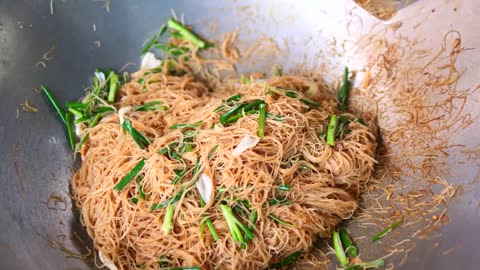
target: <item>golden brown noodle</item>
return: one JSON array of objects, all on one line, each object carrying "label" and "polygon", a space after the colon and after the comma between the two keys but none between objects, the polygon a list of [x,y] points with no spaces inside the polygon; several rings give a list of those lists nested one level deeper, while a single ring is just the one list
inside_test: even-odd
[{"label": "golden brown noodle", "polygon": [[[75,201],[82,214],[82,221],[96,248],[112,260],[119,269],[133,269],[141,265],[149,269],[157,269],[159,257],[164,255],[167,266],[201,266],[205,269],[261,269],[299,250],[309,250],[318,236],[326,237],[339,222],[352,216],[357,207],[360,194],[371,177],[375,163],[376,129],[373,118],[364,118],[367,125],[351,122],[349,126],[350,132],[332,148],[317,133],[324,132],[330,114],[339,114],[337,102],[331,95],[333,89],[327,89],[324,83],[317,83],[307,77],[285,76],[249,84],[241,84],[238,80],[220,85],[211,93],[208,87],[188,73],[180,77],[159,73],[146,73],[142,70],[133,75],[133,80],[122,87],[117,108],[141,104],[159,99],[170,108],[166,111],[131,112],[126,115],[132,122],[135,128],[150,138],[152,144],[144,150],[139,148],[128,133],[122,132],[117,114],[104,118],[99,125],[90,129],[89,139],[81,151],[83,164],[71,180]],[[237,157],[232,157],[232,151],[246,134],[257,135],[258,115],[248,115],[225,127],[211,125],[219,123],[219,115],[213,111],[229,96],[240,92],[244,100],[265,99],[269,113],[285,116],[284,122],[267,119],[264,137],[257,146]],[[259,218],[254,230],[255,237],[243,251],[233,240],[219,206],[223,201],[231,205],[237,199],[248,200],[252,208],[257,210]],[[182,169],[182,164],[156,152],[172,142],[182,140],[182,132],[167,127],[180,123],[194,123],[200,120],[204,121],[196,136],[194,152],[183,154],[182,158],[187,162],[189,170],[182,182],[176,185],[171,184],[176,169]],[[142,157],[147,160],[143,169],[144,179],[141,183],[147,199],[134,204],[130,200],[136,195],[138,183],[133,181],[119,193],[112,188]],[[199,160],[202,172],[211,177],[214,183],[215,200],[202,208],[199,203],[200,197],[192,182],[192,169]],[[176,206],[173,231],[165,237],[161,229],[165,213],[165,208],[154,211],[150,209],[153,204],[162,202],[180,192],[182,188],[188,189]],[[266,94],[269,87],[282,87],[305,93],[313,86],[317,90],[311,98],[321,103],[319,109],[310,109],[299,100],[283,96]],[[220,239],[215,242],[208,230],[199,231],[203,213],[211,219]],[[287,205],[269,205],[267,201],[275,197],[285,197],[294,203]],[[270,213],[294,226],[284,225],[269,218]],[[291,184],[291,191],[280,191],[275,187],[282,184]],[[207,158],[210,151],[218,143],[218,148],[211,160]],[[306,173],[299,170],[303,166],[310,168]],[[138,78],[145,78],[142,84],[137,83]],[[225,192],[219,192],[220,187],[226,188]],[[249,222],[241,218],[244,225]],[[345,112],[348,117],[356,117]]]}]

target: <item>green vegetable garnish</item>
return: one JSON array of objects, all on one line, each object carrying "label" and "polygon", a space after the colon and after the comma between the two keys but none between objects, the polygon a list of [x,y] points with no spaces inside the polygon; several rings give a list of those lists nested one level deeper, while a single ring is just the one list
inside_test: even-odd
[{"label": "green vegetable garnish", "polygon": [[143,149],[151,143],[144,135],[134,128],[133,127],[130,120],[126,118],[122,125],[122,128],[130,133],[132,137],[137,144],[141,149]]},{"label": "green vegetable garnish", "polygon": [[196,128],[200,127],[203,123],[203,121],[198,121],[197,123],[191,124],[183,123],[170,126],[169,129],[177,129],[192,128]]},{"label": "green vegetable garnish", "polygon": [[287,90],[286,92],[285,90],[285,96],[290,97],[296,99],[298,99],[305,104],[311,107],[320,107],[320,105],[319,103],[303,97],[299,98],[299,94],[296,92],[291,90]]},{"label": "green vegetable garnish", "polygon": [[349,82],[348,77],[349,71],[348,67],[345,67],[344,72],[343,82],[341,87],[338,92],[339,108],[342,110],[346,110],[348,109],[348,105],[347,103],[348,99],[349,87]]},{"label": "green vegetable garnish", "polygon": [[132,111],[153,111],[158,109],[163,110],[167,110],[167,107],[165,106],[161,106],[159,105],[163,103],[160,101],[153,101],[145,103],[145,104],[133,107]]},{"label": "green vegetable garnish", "polygon": [[175,209],[175,205],[173,204],[169,204],[171,205],[168,205],[162,226],[162,230],[164,235],[168,235],[173,227],[173,217]]},{"label": "green vegetable garnish", "polygon": [[329,123],[327,127],[326,143],[331,146],[335,146],[335,140],[337,129],[339,118],[339,117],[335,115],[332,115],[331,114]]},{"label": "green vegetable garnish", "polygon": [[349,237],[345,229],[341,229],[339,232],[339,234],[343,247],[344,245],[345,250],[349,255],[351,257],[356,257],[358,254],[357,248],[353,245],[353,243]]},{"label": "green vegetable garnish", "polygon": [[286,117],[281,115],[275,115],[267,112],[266,115],[267,118],[270,118],[275,121],[279,121],[280,122],[285,121]]},{"label": "green vegetable garnish", "polygon": [[289,265],[295,262],[302,253],[302,251],[297,251],[286,257],[279,262],[272,265],[271,266],[270,268],[275,269],[280,269]]},{"label": "green vegetable garnish", "polygon": [[74,150],[75,150],[75,137],[73,129],[73,121],[72,114],[70,113],[66,113],[65,116],[67,131],[67,135],[71,149]]},{"label": "green vegetable garnish", "polygon": [[151,210],[153,211],[157,210],[161,208],[163,208],[171,204],[178,202],[183,195],[183,193],[186,191],[182,190],[172,197],[162,202],[163,203],[154,204],[151,206]]},{"label": "green vegetable garnish", "polygon": [[294,226],[294,225],[287,222],[277,217],[272,214],[269,214],[268,217],[276,221],[281,224],[288,226]]},{"label": "green vegetable garnish", "polygon": [[137,175],[143,168],[145,164],[145,158],[142,158],[131,170],[131,171],[126,174],[115,186],[114,188],[116,191],[120,191]]},{"label": "green vegetable garnish", "polygon": [[66,108],[72,108],[80,110],[84,110],[86,106],[86,104],[82,102],[67,102],[65,105]]},{"label": "green vegetable garnish", "polygon": [[60,105],[54,96],[49,88],[45,86],[41,86],[41,89],[42,91],[46,96],[57,112],[63,123],[64,122],[66,125],[66,115],[65,117],[66,112],[65,111]]},{"label": "green vegetable garnish", "polygon": [[285,184],[277,186],[277,189],[283,191],[290,191],[291,187],[289,184]]},{"label": "green vegetable garnish", "polygon": [[[245,238],[250,239],[254,239],[254,234],[244,225],[236,218],[231,209],[228,205],[223,205],[223,203],[220,207],[221,211],[227,222],[229,229],[234,241],[239,244],[241,248],[246,248],[246,246],[247,242],[246,242]],[[242,230],[245,235],[245,237],[243,236],[242,232]]]},{"label": "green vegetable garnish", "polygon": [[[189,30],[183,26],[183,25],[172,18],[171,17],[168,21],[168,27],[178,32],[178,35],[175,35],[176,39],[177,38],[183,39],[188,41],[197,47],[202,49],[206,47],[207,43],[198,37]],[[171,33],[171,35],[173,34],[175,33]]]},{"label": "green vegetable garnish", "polygon": [[282,205],[288,205],[293,203],[293,201],[286,199],[288,198],[283,198],[277,199],[279,198],[275,198],[273,199],[269,199],[268,202],[269,205],[272,206],[277,204]]},{"label": "green vegetable garnish", "polygon": [[[207,226],[211,234],[213,239],[216,241],[220,238],[219,237],[216,231],[210,218],[206,217],[204,222],[208,225]],[[203,207],[205,206],[205,203],[203,199],[201,197],[200,200],[200,206]],[[203,216],[205,216],[204,214]],[[203,222],[202,223],[203,225]]]},{"label": "green vegetable garnish", "polygon": [[89,124],[89,128],[91,128],[97,125],[100,119],[101,115],[101,113],[97,113],[91,120]]},{"label": "green vegetable garnish", "polygon": [[259,105],[259,109],[258,126],[258,134],[259,138],[264,138],[265,119],[266,117],[266,104],[264,103],[260,103]]},{"label": "green vegetable garnish", "polygon": [[379,268],[384,266],[384,260],[382,259],[377,259],[377,260],[369,262],[356,264],[348,267],[344,270],[355,270],[366,269],[375,268]]},{"label": "green vegetable garnish", "polygon": [[399,226],[403,221],[403,219],[402,219],[393,223],[387,227],[379,233],[372,237],[371,240],[373,242],[374,242],[382,238],[391,231],[395,228]]},{"label": "green vegetable garnish", "polygon": [[67,110],[74,115],[78,117],[83,117],[83,113],[81,111],[76,109],[72,107],[69,107]]},{"label": "green vegetable garnish", "polygon": [[347,258],[338,232],[336,231],[334,231],[332,235],[333,242],[333,246],[335,251],[335,253],[340,262],[343,266],[348,266],[348,262],[349,263]]},{"label": "green vegetable garnish", "polygon": [[111,71],[108,78],[109,84],[109,90],[107,102],[111,103],[115,102],[116,95],[120,85],[119,77],[115,72]]},{"label": "green vegetable garnish", "polygon": [[89,136],[89,132],[86,132],[82,137],[79,142],[76,146],[76,150],[79,151],[84,143],[85,143]]},{"label": "green vegetable garnish", "polygon": [[201,268],[199,267],[171,267],[167,268],[161,268],[158,270],[201,270]]},{"label": "green vegetable garnish", "polygon": [[141,51],[141,55],[143,55],[147,53],[157,42],[160,37],[166,32],[167,28],[168,27],[164,24],[159,32],[145,45]]}]

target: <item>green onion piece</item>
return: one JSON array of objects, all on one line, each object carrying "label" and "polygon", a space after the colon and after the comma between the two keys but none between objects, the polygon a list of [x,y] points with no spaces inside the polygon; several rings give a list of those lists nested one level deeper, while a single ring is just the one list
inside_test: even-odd
[{"label": "green onion piece", "polygon": [[259,105],[259,109],[258,126],[258,134],[259,138],[264,138],[265,121],[266,115],[266,104],[264,103],[260,103]]},{"label": "green onion piece", "polygon": [[379,268],[384,266],[384,260],[382,259],[377,259],[377,260],[369,262],[356,264],[348,267],[344,270],[349,270],[366,269],[375,268]]},{"label": "green onion piece", "polygon": [[399,226],[403,221],[403,219],[402,219],[393,223],[387,227],[379,233],[372,237],[371,240],[373,242],[374,242],[382,238],[391,231],[395,228]]},{"label": "green onion piece", "polygon": [[173,217],[175,209],[175,205],[173,204],[169,204],[171,205],[168,205],[162,226],[162,229],[163,233],[165,236],[169,234],[173,227]]},{"label": "green onion piece", "polygon": [[137,144],[141,149],[143,149],[151,143],[144,135],[134,128],[133,127],[130,120],[126,118],[122,125],[122,128],[130,133],[132,137]]},{"label": "green onion piece", "polygon": [[224,99],[224,103],[225,103],[230,106],[234,103],[232,102],[240,101],[241,97],[241,94],[236,94],[231,96],[225,100]]},{"label": "green onion piece", "polygon": [[142,158],[131,170],[130,172],[129,172],[115,185],[114,190],[118,191],[118,192],[122,190],[138,173],[142,170],[145,164],[145,158]]},{"label": "green onion piece", "polygon": [[139,198],[133,197],[131,200],[131,201],[133,204],[137,204],[139,200],[137,199]]},{"label": "green onion piece", "polygon": [[281,224],[288,226],[294,226],[294,225],[283,220],[279,218],[272,214],[269,214],[268,217],[276,221]]},{"label": "green onion piece", "polygon": [[279,204],[280,205],[288,205],[293,203],[293,201],[291,201],[286,198],[281,198],[279,199],[276,198],[268,200],[268,204],[271,206]]},{"label": "green onion piece", "polygon": [[347,110],[348,106],[347,102],[348,98],[349,86],[349,82],[348,77],[349,71],[348,67],[345,67],[344,72],[343,83],[341,87],[338,92],[339,108],[343,110]]},{"label": "green onion piece", "polygon": [[85,143],[89,136],[89,132],[86,132],[82,137],[79,142],[76,146],[76,150],[79,151],[84,143]]},{"label": "green onion piece", "polygon": [[298,94],[296,92],[292,91],[286,91],[285,94],[285,96],[293,98],[296,98],[294,99],[298,98]]},{"label": "green onion piece", "polygon": [[211,160],[217,150],[219,146],[219,144],[216,144],[210,151],[208,155],[208,160]]},{"label": "green onion piece", "polygon": [[160,101],[150,101],[152,102],[148,102],[142,105],[137,106],[133,107],[132,111],[153,111],[159,109],[161,109],[162,106],[158,106],[163,103]]},{"label": "green onion piece", "polygon": [[74,124],[78,124],[90,121],[93,119],[89,116],[84,116],[79,118],[78,118],[74,120]]},{"label": "green onion piece", "polygon": [[71,107],[67,109],[69,112],[78,117],[83,117],[83,113],[80,111],[74,108]]},{"label": "green onion piece", "polygon": [[329,123],[327,127],[327,132],[326,143],[331,146],[335,146],[335,139],[339,117],[335,115],[331,115]]},{"label": "green onion piece", "polygon": [[341,138],[342,138],[351,131],[348,129],[348,125],[350,121],[348,117],[349,116],[340,116],[339,118],[339,122],[336,134],[336,137]]},{"label": "green onion piece", "polygon": [[281,269],[295,262],[302,253],[302,251],[297,251],[286,257],[279,262],[272,265],[271,266],[270,268],[273,269]]},{"label": "green onion piece", "polygon": [[358,123],[362,125],[365,125],[364,121],[360,118],[356,118],[351,121],[354,123]]},{"label": "green onion piece", "polygon": [[138,190],[139,198],[145,200],[146,200],[146,196],[143,190],[143,187],[141,183],[142,183],[144,177],[141,175],[139,175],[136,180],[138,185]]},{"label": "green onion piece", "polygon": [[278,188],[276,189],[283,191],[290,191],[291,187],[289,184],[284,184],[276,187]]},{"label": "green onion piece", "polygon": [[163,208],[171,204],[173,204],[179,201],[182,196],[183,196],[184,190],[183,190],[179,192],[174,196],[162,202],[163,203],[154,204],[151,206],[151,210],[153,211],[157,210],[161,208]]},{"label": "green onion piece", "polygon": [[160,256],[158,261],[159,267],[162,267],[166,262],[166,257],[162,255],[163,256]]},{"label": "green onion piece", "polygon": [[205,48],[206,44],[206,42],[201,39],[194,34],[180,23],[176,21],[172,18],[171,17],[168,21],[168,26],[172,29],[177,31],[181,36],[181,38],[186,40],[190,42],[196,46],[200,48]]},{"label": "green onion piece", "polygon": [[141,55],[145,55],[154,45],[158,40],[160,37],[166,30],[167,29],[166,25],[163,25],[160,31],[145,45],[141,51]]},{"label": "green onion piece", "polygon": [[116,110],[112,107],[106,106],[102,106],[104,107],[98,107],[94,109],[94,113],[99,113],[103,114],[108,112],[112,112]]},{"label": "green onion piece", "polygon": [[65,111],[60,105],[54,96],[49,88],[45,86],[41,86],[42,91],[46,96],[57,112],[62,121],[66,124],[66,115],[65,117],[66,112]]},{"label": "green onion piece", "polygon": [[109,90],[107,102],[111,103],[115,102],[116,95],[119,88],[120,83],[119,80],[119,76],[114,72],[112,70],[109,76]]},{"label": "green onion piece", "polygon": [[285,121],[286,117],[281,115],[275,115],[267,112],[266,115],[267,118],[271,118],[272,120],[281,122]]},{"label": "green onion piece", "polygon": [[252,239],[254,238],[254,234],[244,225],[237,219],[233,213],[231,208],[227,205],[222,205],[219,206],[222,212],[222,213],[226,220],[231,234],[234,241],[239,244],[241,248],[246,248],[245,244],[246,244],[245,238],[244,237],[242,233],[243,230],[243,232],[248,239]]},{"label": "green onion piece", "polygon": [[316,102],[306,98],[300,98],[300,102],[301,101],[305,104],[311,107],[319,107],[321,106],[320,103]]},{"label": "green onion piece", "polygon": [[168,153],[170,158],[179,161],[184,166],[182,170],[178,172],[175,173],[177,174],[175,177],[172,181],[172,184],[176,184],[183,178],[186,173],[188,168],[187,165],[180,155],[173,150],[170,150]]},{"label": "green onion piece", "polygon": [[245,107],[246,104],[244,103],[237,105],[231,109],[221,116],[220,117],[220,122],[223,124],[225,124],[228,119],[233,116],[237,114],[241,113],[242,108]]},{"label": "green onion piece", "polygon": [[345,248],[345,252],[347,252],[348,253],[350,257],[355,257],[358,255],[358,251],[356,247],[354,246],[345,229],[341,229],[339,232],[339,234],[342,244]]},{"label": "green onion piece", "polygon": [[[219,237],[216,231],[210,218],[207,217],[205,220],[205,224],[206,223],[209,230],[212,235],[212,236],[215,241],[219,240]],[[205,206],[205,203],[203,199],[201,197],[200,200],[200,206],[203,207]],[[203,226],[203,221],[202,224]]]},{"label": "green onion piece", "polygon": [[197,123],[191,124],[183,123],[170,126],[169,129],[177,129],[192,128],[196,128],[200,127],[203,123],[203,121],[198,121]]},{"label": "green onion piece", "polygon": [[67,130],[67,134],[70,146],[73,152],[75,149],[75,137],[73,129],[73,121],[72,114],[70,113],[66,113],[65,116]]},{"label": "green onion piece", "polygon": [[343,266],[347,266],[349,262],[345,254],[339,234],[337,231],[334,231],[332,235],[333,240],[333,244],[336,255],[340,262]]},{"label": "green onion piece", "polygon": [[81,102],[67,102],[65,105],[66,108],[72,108],[81,110],[85,109],[86,105],[85,103]]},{"label": "green onion piece", "polygon": [[89,128],[91,128],[97,125],[100,119],[101,115],[100,113],[97,113],[90,122],[89,124]]}]

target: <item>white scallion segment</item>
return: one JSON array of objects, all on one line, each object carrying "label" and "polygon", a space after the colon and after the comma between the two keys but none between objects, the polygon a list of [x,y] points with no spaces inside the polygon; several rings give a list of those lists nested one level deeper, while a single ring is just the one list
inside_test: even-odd
[{"label": "white scallion segment", "polygon": [[100,261],[104,264],[104,266],[110,270],[118,270],[118,269],[113,262],[100,251],[98,252]]},{"label": "white scallion segment", "polygon": [[256,146],[260,140],[260,138],[255,136],[247,135],[245,135],[241,142],[240,142],[232,152],[232,155],[236,157],[236,156],[240,156],[241,154],[247,150]]},{"label": "white scallion segment", "polygon": [[102,72],[95,72],[94,74],[95,76],[98,80],[101,87],[103,87],[104,86],[106,82],[106,78],[104,73]]},{"label": "white scallion segment", "polygon": [[123,107],[118,110],[118,113],[120,125],[122,125],[125,120],[125,117],[124,117],[126,113],[130,112],[132,108],[131,106],[126,106],[128,107]]},{"label": "white scallion segment", "polygon": [[198,189],[199,193],[206,204],[208,204],[211,200],[213,192],[213,183],[211,178],[205,174],[202,173],[196,183],[197,191]]},{"label": "white scallion segment", "polygon": [[141,68],[152,69],[157,67],[161,65],[161,60],[157,59],[153,53],[149,52],[147,52],[144,56],[141,63]]},{"label": "white scallion segment", "polygon": [[[77,138],[81,138],[85,133],[85,131],[84,127],[82,123],[77,124],[73,125],[75,126],[75,133],[77,137]],[[78,119],[78,116],[74,116],[75,120]]]}]

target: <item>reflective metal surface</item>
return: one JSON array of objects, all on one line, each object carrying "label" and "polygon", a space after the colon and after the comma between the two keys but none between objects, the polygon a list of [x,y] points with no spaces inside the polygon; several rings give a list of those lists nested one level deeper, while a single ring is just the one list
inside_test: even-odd
[{"label": "reflective metal surface", "polygon": [[[324,1],[245,1],[241,3],[228,1],[194,1],[118,0],[112,1],[109,14],[97,1],[52,0],[53,16],[49,0],[0,0],[0,269],[92,269],[93,265],[86,265],[78,259],[65,258],[67,249],[81,254],[86,251],[79,238],[87,239],[68,196],[73,161],[71,152],[67,145],[63,126],[40,95],[32,90],[44,84],[52,88],[61,103],[81,97],[92,73],[96,67],[120,68],[128,62],[138,63],[142,42],[151,37],[170,16],[170,8],[176,10],[178,14],[184,13],[189,23],[206,36],[213,35],[208,22],[216,18],[218,32],[251,29],[243,37],[248,39],[266,34],[276,36],[280,41],[284,36],[292,39],[289,56],[274,57],[267,63],[258,62],[253,66],[240,66],[239,71],[271,71],[272,62],[293,68],[302,63],[304,54],[313,63],[319,60],[309,53],[308,46],[322,46],[329,36],[337,33],[337,23],[345,13],[344,4]],[[480,264],[479,236],[480,212],[477,206],[480,193],[477,187],[460,205],[453,205],[449,213],[455,218],[441,231],[444,235],[441,239],[445,249],[429,253],[428,244],[421,242],[401,269],[477,269]],[[429,17],[426,23],[431,25],[429,33],[423,33],[423,37],[437,45],[440,38],[438,29],[446,30],[453,28],[461,30],[467,47],[480,47],[480,37],[473,27],[479,24],[480,6],[475,0],[462,1],[423,1],[425,14],[436,8],[436,14]],[[471,71],[472,81],[477,79],[479,58],[478,53],[471,53],[468,59],[461,59],[463,67]],[[479,141],[477,133],[463,133],[458,141],[473,145]],[[24,113],[20,105],[26,98],[38,109],[38,113]],[[479,167],[468,163],[457,175],[474,176]],[[443,250],[456,246],[460,247],[446,257],[441,254]],[[376,20],[364,12],[364,20],[372,22]],[[65,196],[67,205],[54,200]],[[413,28],[407,34],[418,35]],[[411,13],[404,14],[405,18],[412,19]],[[455,6],[459,13],[450,12]],[[50,50],[49,54],[42,59],[42,55]],[[414,8],[418,3],[408,6]]]}]

